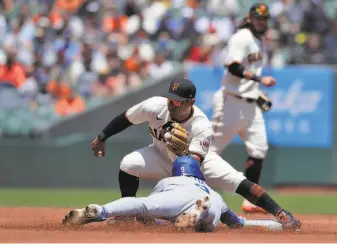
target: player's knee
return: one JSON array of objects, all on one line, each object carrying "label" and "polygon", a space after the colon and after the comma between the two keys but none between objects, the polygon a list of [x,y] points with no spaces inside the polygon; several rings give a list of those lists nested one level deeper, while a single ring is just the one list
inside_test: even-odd
[{"label": "player's knee", "polygon": [[135,160],[133,160],[132,154],[127,154],[129,155],[124,156],[120,164],[120,170],[121,170],[129,174],[134,176],[139,177],[138,167],[135,163]]},{"label": "player's knee", "polygon": [[223,189],[226,191],[231,192],[235,192],[243,180],[247,179],[246,178],[243,174],[242,172],[235,171],[233,172],[232,172],[223,177],[215,178],[216,179],[210,178],[206,179],[206,180],[212,188],[219,189]]},{"label": "player's knee", "polygon": [[136,214],[140,217],[146,217],[148,214],[148,209],[151,209],[151,204],[148,200],[147,198],[143,197],[138,197],[140,198],[135,198],[135,205],[137,209],[138,214]]},{"label": "player's knee", "polygon": [[247,179],[242,172],[241,172],[238,171],[233,173],[233,180],[231,181],[232,185],[232,189],[231,190],[230,188],[231,192],[236,192],[237,189],[242,182]]}]

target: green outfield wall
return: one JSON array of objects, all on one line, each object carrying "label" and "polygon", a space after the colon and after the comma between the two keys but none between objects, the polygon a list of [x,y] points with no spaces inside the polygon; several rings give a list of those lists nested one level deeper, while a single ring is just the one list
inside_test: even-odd
[{"label": "green outfield wall", "polygon": [[[150,136],[145,137],[143,141],[136,140],[112,138],[107,145],[107,153],[105,158],[98,158],[94,157],[90,147],[90,143],[93,136],[81,135],[74,135],[54,140],[36,141],[6,140],[0,141],[0,187],[47,187],[65,188],[103,188],[118,187],[118,176],[119,164],[124,155],[138,148],[144,147],[150,143]],[[335,148],[330,150],[297,148],[277,148],[271,147],[264,165],[261,182],[261,186],[274,187],[278,185],[337,185],[336,177],[337,173]],[[246,157],[245,148],[241,145],[230,145],[221,155],[238,170],[243,170]],[[154,183],[142,181],[143,185],[149,186]]]}]

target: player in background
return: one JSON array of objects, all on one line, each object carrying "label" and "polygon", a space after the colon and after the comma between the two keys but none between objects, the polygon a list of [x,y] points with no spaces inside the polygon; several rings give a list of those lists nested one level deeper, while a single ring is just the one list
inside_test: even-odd
[{"label": "player in background", "polygon": [[113,119],[99,134],[92,143],[92,149],[95,155],[102,158],[105,154],[105,141],[110,137],[124,130],[130,126],[147,122],[149,126],[149,132],[153,140],[152,144],[132,152],[124,157],[120,163],[119,182],[122,197],[135,197],[139,187],[139,179],[143,178],[157,181],[171,176],[172,163],[180,156],[189,155],[196,159],[201,165],[201,169],[208,185],[215,189],[221,189],[228,192],[235,192],[274,215],[282,224],[285,229],[298,229],[301,223],[289,212],[280,207],[260,186],[249,181],[242,173],[237,171],[215,152],[209,152],[210,139],[212,134],[212,125],[205,114],[195,104],[196,86],[188,79],[176,79],[171,82],[168,92],[162,96],[152,97],[133,106]]},{"label": "player in background", "polygon": [[[230,143],[237,133],[244,142],[248,153],[245,169],[245,176],[252,182],[258,184],[263,164],[263,161],[266,156],[268,148],[265,124],[262,111],[269,111],[271,104],[269,98],[264,95],[259,89],[259,84],[269,87],[276,85],[276,80],[272,77],[268,76],[260,77],[266,56],[266,49],[263,42],[263,37],[268,27],[267,23],[270,16],[267,4],[256,3],[250,9],[249,14],[240,25],[238,30],[229,40],[226,48],[225,63],[226,69],[222,81],[221,88],[214,94],[213,101],[213,116],[212,121],[213,127],[212,144],[210,150],[215,152],[221,154],[226,146]],[[265,210],[256,206],[245,199],[242,205],[243,211],[252,213],[255,212],[265,212]]]},{"label": "player in background", "polygon": [[69,225],[81,225],[93,222],[101,222],[111,217],[120,216],[138,217],[167,220],[173,223],[178,229],[190,228],[200,232],[212,232],[217,226],[219,221],[231,228],[254,227],[259,226],[271,230],[282,230],[282,225],[276,221],[270,220],[245,220],[240,218],[227,207],[220,195],[213,190],[205,183],[204,178],[200,170],[199,162],[190,156],[181,156],[174,161],[172,169],[172,177],[166,178],[158,182],[151,194],[147,197],[126,197],[103,205],[91,204],[84,208],[71,210],[62,220],[62,224]]}]

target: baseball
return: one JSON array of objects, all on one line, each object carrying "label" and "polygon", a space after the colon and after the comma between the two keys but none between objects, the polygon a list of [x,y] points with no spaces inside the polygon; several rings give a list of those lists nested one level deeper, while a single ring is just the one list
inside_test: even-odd
[{"label": "baseball", "polygon": [[172,136],[171,136],[170,132],[167,132],[164,134],[164,138],[166,142],[170,142]]}]

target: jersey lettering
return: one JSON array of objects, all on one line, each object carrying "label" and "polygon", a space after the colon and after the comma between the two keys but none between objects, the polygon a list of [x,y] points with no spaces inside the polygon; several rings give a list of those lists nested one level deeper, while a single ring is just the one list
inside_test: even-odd
[{"label": "jersey lettering", "polygon": [[209,194],[210,194],[210,192],[204,181],[201,180],[197,178],[193,178],[198,182],[194,184],[202,190]]},{"label": "jersey lettering", "polygon": [[153,128],[149,127],[149,132],[151,135],[153,137],[160,141],[163,141],[164,143],[164,138],[162,134],[161,132],[160,134],[160,130],[156,129],[151,129]]},{"label": "jersey lettering", "polygon": [[249,63],[257,62],[258,61],[263,59],[263,57],[262,52],[258,51],[260,52],[254,53],[249,54],[247,58]]}]

